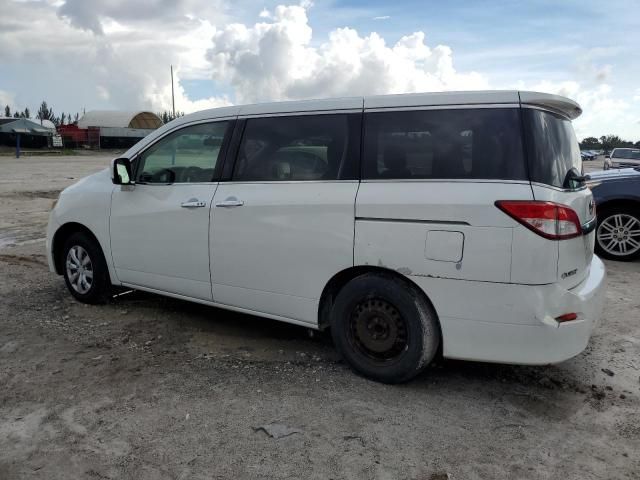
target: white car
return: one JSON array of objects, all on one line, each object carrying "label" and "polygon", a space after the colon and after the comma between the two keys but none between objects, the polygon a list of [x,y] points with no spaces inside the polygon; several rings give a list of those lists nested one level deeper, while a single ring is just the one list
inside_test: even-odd
[{"label": "white car", "polygon": [[634,148],[615,148],[610,155],[606,155],[605,159],[604,168],[606,170],[613,168],[631,168],[640,166],[640,149]]},{"label": "white car", "polygon": [[50,269],[62,275],[73,297],[88,303],[104,301],[113,285],[137,289],[319,329],[330,328],[337,349],[357,372],[383,382],[402,382],[414,377],[439,353],[448,358],[523,364],[546,364],[563,361],[583,351],[603,307],[606,268],[594,252],[595,211],[591,193],[580,174],[582,157],[570,122],[582,112],[577,104],[563,97],[530,92],[492,91],[377,96],[225,107],[191,114],[165,125],[113,161],[112,168],[83,179],[62,192],[49,218],[47,247]]}]

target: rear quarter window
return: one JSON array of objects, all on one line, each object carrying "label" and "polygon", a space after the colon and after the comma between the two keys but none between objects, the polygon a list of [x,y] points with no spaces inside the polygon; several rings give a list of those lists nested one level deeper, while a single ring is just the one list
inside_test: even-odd
[{"label": "rear quarter window", "polygon": [[487,179],[526,180],[527,176],[521,134],[520,110],[516,108],[421,110],[412,111],[371,112],[365,113],[365,129],[363,167],[363,179]]},{"label": "rear quarter window", "polygon": [[551,112],[528,108],[523,108],[523,117],[528,161],[531,181],[556,187],[563,188],[568,172],[574,167],[578,172],[582,172],[582,161],[578,142],[570,120]]}]

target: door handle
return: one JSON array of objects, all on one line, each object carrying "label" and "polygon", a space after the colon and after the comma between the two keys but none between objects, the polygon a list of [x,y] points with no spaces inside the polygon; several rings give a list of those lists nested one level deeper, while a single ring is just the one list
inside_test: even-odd
[{"label": "door handle", "polygon": [[204,207],[206,206],[206,202],[200,201],[194,198],[195,199],[191,199],[188,201],[181,203],[181,207],[184,208],[195,208]]},{"label": "door handle", "polygon": [[217,207],[225,207],[227,208],[243,206],[244,202],[234,197],[230,197],[223,201],[219,202],[218,202],[214,205]]}]

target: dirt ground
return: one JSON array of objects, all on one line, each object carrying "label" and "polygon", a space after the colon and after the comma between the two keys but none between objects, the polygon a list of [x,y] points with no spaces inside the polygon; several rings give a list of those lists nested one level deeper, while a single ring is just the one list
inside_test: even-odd
[{"label": "dirt ground", "polygon": [[[73,301],[61,278],[47,271],[44,247],[45,226],[51,203],[63,187],[109,164],[106,156],[0,158],[0,479],[35,478],[50,479],[93,478],[160,479],[273,478],[344,479],[640,479],[640,263],[608,263],[609,283],[605,313],[586,351],[572,360],[549,367],[528,367],[439,360],[412,383],[399,386],[381,385],[356,376],[339,360],[327,336],[309,337],[307,329],[143,293],[125,294],[102,306],[86,306]],[[276,439],[264,430],[288,435]],[[602,162],[589,162],[589,170]]]}]

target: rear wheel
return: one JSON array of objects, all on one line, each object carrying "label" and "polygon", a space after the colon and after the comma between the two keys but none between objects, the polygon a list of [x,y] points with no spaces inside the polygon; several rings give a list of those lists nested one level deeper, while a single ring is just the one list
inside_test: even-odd
[{"label": "rear wheel", "polygon": [[602,257],[613,260],[629,261],[640,257],[640,210],[622,206],[624,207],[609,208],[598,213],[598,226],[596,232],[596,252]]},{"label": "rear wheel", "polygon": [[81,302],[92,304],[103,303],[107,300],[111,287],[108,275],[108,269],[101,248],[94,239],[82,232],[72,234],[66,241],[63,250],[63,273],[66,285],[72,295]]},{"label": "rear wheel", "polygon": [[369,378],[386,383],[401,383],[411,379],[430,363],[437,351],[440,341],[440,333],[435,313],[426,299],[415,287],[396,277],[386,274],[368,273],[351,280],[339,293],[332,311],[332,336],[337,349],[352,368],[357,372]]}]

